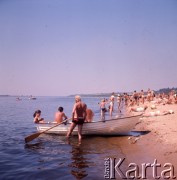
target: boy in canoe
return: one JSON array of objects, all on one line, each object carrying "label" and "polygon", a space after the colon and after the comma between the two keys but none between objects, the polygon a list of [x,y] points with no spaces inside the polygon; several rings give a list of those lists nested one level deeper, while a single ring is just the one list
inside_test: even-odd
[{"label": "boy in canoe", "polygon": [[55,118],[54,122],[57,123],[62,123],[63,120],[67,119],[67,117],[63,111],[65,109],[63,107],[59,107],[57,112],[55,114]]}]

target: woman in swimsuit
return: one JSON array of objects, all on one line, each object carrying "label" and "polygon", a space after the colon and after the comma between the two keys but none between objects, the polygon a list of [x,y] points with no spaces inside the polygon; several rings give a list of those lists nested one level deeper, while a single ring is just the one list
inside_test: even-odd
[{"label": "woman in swimsuit", "polygon": [[44,119],[40,117],[41,115],[41,111],[40,110],[36,110],[33,115],[34,119],[34,123],[44,123]]}]

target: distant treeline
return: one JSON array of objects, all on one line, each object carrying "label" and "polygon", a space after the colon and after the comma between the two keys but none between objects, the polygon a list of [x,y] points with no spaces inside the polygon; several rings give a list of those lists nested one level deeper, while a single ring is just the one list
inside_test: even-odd
[{"label": "distant treeline", "polygon": [[[81,97],[109,97],[113,94],[111,93],[98,93],[94,94],[80,94]],[[155,93],[165,93],[166,94],[173,90],[176,92],[177,92],[177,88],[173,88],[175,87],[171,88],[164,88],[157,90],[155,90]],[[113,92],[116,94],[114,95],[121,94],[122,96],[123,92]],[[124,93],[132,94],[132,92],[126,92]],[[73,97],[76,95],[71,95],[68,97]]]},{"label": "distant treeline", "polygon": [[177,88],[173,88],[175,87],[171,88],[164,88],[160,89],[157,91],[154,92],[159,93],[165,93],[166,94],[173,90],[173,91],[177,92]]},{"label": "distant treeline", "polygon": [[[111,96],[112,93],[100,93],[96,94],[78,94],[82,97],[107,97]],[[69,97],[73,97],[76,95],[69,95]],[[115,94],[117,94],[116,92]]]}]

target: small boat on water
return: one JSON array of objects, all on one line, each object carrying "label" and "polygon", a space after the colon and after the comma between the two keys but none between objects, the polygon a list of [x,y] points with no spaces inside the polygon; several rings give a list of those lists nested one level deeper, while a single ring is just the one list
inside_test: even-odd
[{"label": "small boat on water", "polygon": [[17,96],[16,101],[21,101],[22,100],[19,96],[18,98]]},{"label": "small boat on water", "polygon": [[36,100],[37,98],[31,95],[29,98],[29,100]]},{"label": "small boat on water", "polygon": [[[122,135],[127,133],[131,131],[140,120],[140,117],[143,115],[141,114],[138,115],[125,117],[120,118],[116,118],[103,121],[99,121],[89,122],[84,123],[82,131],[83,136],[84,135],[98,135],[103,136],[116,135]],[[70,127],[71,122],[70,122],[65,125],[66,124],[62,124],[53,128],[48,131],[44,132],[47,133],[62,135],[66,135]],[[46,130],[51,127],[55,125],[54,123],[41,123],[37,124],[37,130],[40,132]],[[73,132],[72,135],[77,135],[78,128],[76,127]]]}]

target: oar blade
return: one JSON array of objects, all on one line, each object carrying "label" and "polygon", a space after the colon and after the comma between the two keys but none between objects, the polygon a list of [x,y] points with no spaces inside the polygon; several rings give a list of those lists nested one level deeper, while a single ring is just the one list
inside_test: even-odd
[{"label": "oar blade", "polygon": [[38,137],[41,133],[39,132],[37,133],[36,133],[26,137],[25,139],[25,143],[27,143]]},{"label": "oar blade", "polygon": [[26,137],[25,140],[26,144],[27,143],[38,137],[39,135],[44,133],[48,131],[53,128],[58,126],[71,119],[73,118],[69,118],[65,120],[64,121],[49,128],[45,130],[31,135]]}]

